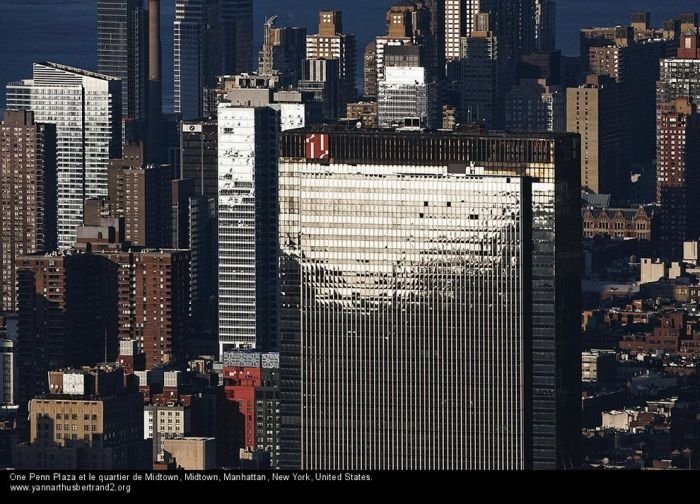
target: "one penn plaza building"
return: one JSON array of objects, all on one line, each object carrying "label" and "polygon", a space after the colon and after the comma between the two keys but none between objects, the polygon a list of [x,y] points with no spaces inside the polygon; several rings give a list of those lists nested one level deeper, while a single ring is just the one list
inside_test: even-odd
[{"label": "one penn plaza building", "polygon": [[573,467],[578,459],[580,399],[579,377],[580,281],[579,139],[577,135],[486,133],[480,130],[448,131],[372,130],[333,125],[284,132],[280,145],[279,318],[283,467],[309,469],[549,469]]}]

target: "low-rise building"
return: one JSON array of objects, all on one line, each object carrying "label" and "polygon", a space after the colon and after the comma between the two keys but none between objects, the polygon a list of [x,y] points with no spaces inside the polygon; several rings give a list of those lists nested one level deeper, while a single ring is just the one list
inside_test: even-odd
[{"label": "low-rise building", "polygon": [[652,237],[652,222],[653,214],[650,210],[643,207],[635,208],[597,208],[590,206],[582,209],[583,229],[583,236],[590,238],[597,236],[606,236],[621,239],[637,239],[651,241]]},{"label": "low-rise building", "polygon": [[50,390],[48,395],[31,400],[29,416],[30,424],[30,441],[15,447],[14,464],[17,469],[104,470],[143,470],[151,467],[148,452],[148,442],[144,441],[142,420],[143,398],[138,392],[124,387],[123,369],[110,365],[102,365],[95,368],[51,372],[49,376]]},{"label": "low-rise building", "polygon": [[178,469],[189,470],[208,470],[216,468],[216,438],[194,437],[185,437],[177,439],[165,439],[163,443],[163,449],[166,454],[166,458],[174,459],[176,465]]}]

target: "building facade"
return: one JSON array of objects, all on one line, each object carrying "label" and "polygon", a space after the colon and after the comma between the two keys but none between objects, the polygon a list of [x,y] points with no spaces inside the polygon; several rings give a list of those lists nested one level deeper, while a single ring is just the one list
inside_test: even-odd
[{"label": "building facade", "polygon": [[625,175],[629,173],[628,152],[625,148],[626,137],[620,85],[607,76],[589,75],[586,84],[576,88],[567,88],[566,111],[567,132],[577,133],[581,135],[581,188],[598,193],[611,194],[615,201],[623,197],[625,189]]},{"label": "building facade", "polygon": [[114,265],[100,256],[67,251],[62,253],[41,254],[18,257],[17,262],[18,280],[19,328],[19,342],[18,365],[21,405],[45,389],[34,385],[45,382],[47,370],[70,366],[90,365],[116,357],[117,347],[117,271]]},{"label": "building facade", "polygon": [[272,349],[276,347],[275,322],[276,286],[277,174],[277,148],[279,125],[279,112],[267,106],[250,107],[221,104],[218,111],[218,219],[218,265],[219,341],[220,353],[234,348],[253,348]]},{"label": "building facade", "polygon": [[118,310],[119,340],[137,340],[139,349],[146,356],[146,369],[183,360],[189,327],[190,299],[190,252],[186,250],[173,250],[138,249],[126,251],[104,250],[95,252],[110,261],[118,271],[117,284],[114,291],[117,296]]},{"label": "building facade", "polygon": [[356,40],[354,35],[343,33],[342,11],[319,11],[319,33],[306,36],[306,58],[311,60],[326,59],[337,59],[339,63],[339,71],[341,110],[345,104],[354,100],[356,93],[356,76],[357,68]]},{"label": "building facade", "polygon": [[8,84],[6,90],[7,110],[33,110],[35,122],[55,124],[57,140],[56,155],[57,162],[58,244],[61,248],[69,248],[75,241],[75,231],[82,223],[84,198],[107,196],[107,172],[109,160],[120,157],[122,140],[121,129],[121,81],[116,78],[54,63],[35,63],[33,69],[33,79]]},{"label": "building facade", "polygon": [[406,118],[418,119],[420,124],[426,127],[435,128],[440,126],[441,118],[438,108],[438,91],[436,85],[427,81],[425,67],[401,67],[387,66],[385,73],[385,78],[379,84],[377,100],[378,122],[380,126],[385,127],[403,124]]},{"label": "building facade", "polygon": [[306,55],[306,43],[307,29],[298,27],[274,27],[276,16],[266,20],[264,27],[263,40],[263,45],[259,55],[258,68],[259,75],[272,77],[276,85],[283,89],[292,86],[296,86],[301,77],[302,69],[302,63]]},{"label": "building facade", "polygon": [[505,98],[505,129],[509,131],[528,131],[535,132],[539,131],[558,132],[566,132],[566,90],[556,85],[549,85],[545,79],[520,79],[519,83],[508,91]]},{"label": "building facade", "polygon": [[50,124],[35,124],[33,112],[23,111],[6,111],[0,127],[0,313],[15,312],[17,308],[16,278],[16,260],[18,256],[54,250],[56,246],[56,127]]},{"label": "building facade", "polygon": [[671,101],[659,104],[657,115],[657,201],[659,205],[658,246],[662,255],[674,260],[683,258],[683,241],[697,239],[700,229],[696,217],[700,210],[695,193],[700,187],[700,119],[696,105],[686,96]]},{"label": "building facade", "polygon": [[97,5],[97,60],[98,72],[118,78],[122,80],[121,116],[139,120],[145,117],[146,110],[147,44],[147,18],[143,0],[98,0]]},{"label": "building facade", "polygon": [[99,368],[55,372],[51,373],[49,394],[31,400],[30,439],[28,444],[21,444],[15,447],[15,467],[21,470],[33,469],[76,470],[144,470],[149,468],[146,446],[143,439],[143,426],[142,421],[143,399],[139,393],[124,388],[123,370],[103,365]]},{"label": "building facade", "polygon": [[204,108],[205,88],[214,88],[218,75],[229,75],[250,71],[252,67],[253,45],[253,0],[177,0],[176,5],[174,25],[174,110],[186,120],[198,119],[202,117]]},{"label": "building facade", "polygon": [[613,238],[626,238],[652,241],[652,221],[653,213],[643,207],[635,208],[607,208],[599,209],[591,207],[582,209],[583,231],[583,236],[589,238],[597,236],[607,236]]},{"label": "building facade", "polygon": [[[574,466],[578,457],[580,356],[578,338],[581,295],[567,286],[579,279],[580,220],[578,170],[579,142],[575,135],[521,135],[456,131],[455,132],[422,132],[344,129],[343,127],[310,128],[283,133],[281,151],[280,316],[279,316],[283,467],[450,468],[441,447],[462,443],[461,467],[508,466],[540,469]],[[476,227],[492,201],[486,195],[498,190],[496,182],[451,195],[449,182],[466,185],[471,175],[517,177],[532,177],[532,348],[521,355],[532,364],[531,381],[524,387],[532,413],[532,433],[522,449],[485,454],[504,437],[487,435],[410,445],[425,418],[415,414],[432,411],[447,423],[428,437],[466,422],[465,428],[476,425],[466,418],[447,420],[450,409],[431,402],[452,388],[403,395],[401,406],[396,406],[397,393],[379,392],[408,361],[416,363],[399,378],[411,384],[415,371],[427,381],[451,373],[443,365],[429,369],[430,361],[460,350],[446,343],[468,328],[446,313],[466,313],[456,308],[473,287],[480,298],[469,303],[471,310],[488,294],[485,282],[482,288],[468,282],[458,283],[460,254],[466,254],[465,260],[482,261],[488,247],[477,245],[484,237],[462,238],[460,233]],[[358,422],[367,422],[377,402],[402,411],[401,420],[362,423],[365,435],[355,436],[349,433],[362,431]],[[328,386],[354,380],[338,401],[323,398]],[[506,220],[515,218],[515,210],[503,213],[502,204],[512,202],[507,190],[498,197],[497,214]],[[520,273],[513,258],[494,278],[515,278]],[[341,197],[350,187],[366,187],[351,199]],[[359,384],[377,384],[371,395],[363,396]],[[420,347],[421,335],[436,332],[428,347]],[[440,229],[459,223],[460,231],[441,234]],[[441,274],[454,279],[433,290]],[[432,299],[431,309],[421,311],[421,299]],[[346,252],[364,243],[366,253]],[[473,365],[454,354],[455,365]],[[510,226],[510,239],[516,240],[518,225]],[[423,358],[411,361],[410,352],[422,352]],[[380,438],[387,441],[381,450],[375,450]],[[416,196],[435,186],[429,197]],[[400,190],[416,183],[421,190]],[[515,257],[513,249],[497,257]],[[475,323],[492,326],[487,317]],[[503,436],[514,435],[514,430],[500,431]],[[493,300],[492,309],[507,295]],[[322,362],[338,363],[332,366],[318,366]],[[367,196],[358,206],[359,193]],[[405,311],[384,307],[405,306]],[[394,430],[397,436],[381,438]],[[369,361],[377,366],[359,367]]]},{"label": "building facade", "polygon": [[506,90],[514,78],[514,71],[513,60],[509,59],[504,49],[503,43],[489,28],[491,22],[490,14],[480,14],[470,36],[463,39],[463,59],[461,63],[461,113],[462,121],[466,123],[476,123],[484,125],[488,129],[498,129],[503,128],[505,119],[505,111],[504,107]]},{"label": "building facade", "polygon": [[5,338],[0,338],[0,405],[10,405],[15,404],[16,396],[16,383],[17,379],[16,368],[15,341]]},{"label": "building facade", "polygon": [[113,215],[118,218],[123,218],[125,222],[125,240],[137,246],[153,248],[171,248],[172,235],[171,195],[173,175],[171,165],[147,165],[135,164],[125,159],[111,161],[108,173],[108,193]]},{"label": "building facade", "polygon": [[[281,314],[286,323],[297,316],[300,331],[301,393],[301,468],[308,469],[521,469],[530,467],[530,403],[524,391],[531,328],[529,304],[531,251],[528,180],[519,177],[505,178],[449,174],[419,175],[408,166],[364,165],[360,167],[335,162],[331,171],[319,169],[321,164],[291,161],[282,165],[281,198],[282,296],[299,306]],[[493,424],[505,426],[503,433],[490,429]],[[499,362],[494,364],[489,354],[499,353]],[[465,315],[461,320],[450,319],[457,312]],[[490,390],[501,390],[505,393],[494,396]],[[463,411],[469,419],[459,420]]]},{"label": "building facade", "polygon": [[280,446],[279,368],[279,353],[239,352],[225,352],[222,358],[224,365],[221,375],[223,382],[226,399],[237,403],[243,426],[243,448],[253,453],[266,453],[269,458],[271,468],[279,468]]},{"label": "building facade", "polygon": [[194,180],[196,194],[215,201],[217,197],[217,162],[218,158],[217,137],[217,126],[216,121],[184,121],[181,125],[180,152],[180,178]]}]

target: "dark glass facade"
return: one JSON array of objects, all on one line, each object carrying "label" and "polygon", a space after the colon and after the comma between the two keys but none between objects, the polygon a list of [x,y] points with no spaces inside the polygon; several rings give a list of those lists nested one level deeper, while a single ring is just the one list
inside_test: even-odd
[{"label": "dark glass facade", "polygon": [[218,174],[217,125],[216,121],[186,121],[181,124],[180,155],[181,179],[194,179],[194,193],[210,200],[216,200],[218,192]]},{"label": "dark glass facade", "polygon": [[188,120],[200,118],[203,114],[205,88],[215,87],[217,75],[231,75],[250,71],[252,64],[252,44],[253,38],[252,17],[253,13],[252,0],[176,0],[176,11],[174,25],[174,84],[175,112],[181,113],[183,118]]},{"label": "dark glass facade", "polygon": [[[465,173],[482,168],[485,175],[526,176],[533,179],[531,204],[532,226],[532,301],[531,305],[532,321],[531,380],[525,384],[529,391],[532,420],[525,458],[534,469],[550,469],[570,467],[576,464],[579,456],[580,376],[579,342],[581,301],[579,289],[570,287],[579,283],[580,251],[579,166],[580,142],[576,135],[539,134],[535,135],[471,132],[398,132],[387,130],[356,130],[327,127],[283,132],[281,142],[281,173],[292,163],[316,163],[335,167],[341,164],[363,166],[371,165],[419,169],[424,173]],[[299,467],[305,460],[303,401],[311,400],[303,387],[309,378],[299,372],[307,365],[304,359],[304,342],[296,328],[303,324],[305,297],[286,296],[286,282],[305,284],[305,265],[287,254],[281,256],[280,322],[281,379],[283,467]],[[374,260],[374,255],[352,254],[356,260]],[[286,237],[281,227],[280,244],[284,251]],[[315,142],[322,147],[320,156],[310,145]],[[301,212],[304,206],[288,209],[288,213]],[[304,235],[297,238],[304,248]],[[311,153],[321,159],[306,159]]]},{"label": "dark glass facade", "polygon": [[146,49],[147,45],[146,16],[142,0],[97,0],[97,9],[98,72],[122,79],[122,115],[141,120],[145,113],[145,100],[147,57]]},{"label": "dark glass facade", "polygon": [[294,161],[281,165],[280,244],[286,264],[296,262],[295,268],[281,270],[281,296],[298,297],[298,323],[285,328],[300,334],[300,464],[303,469],[520,469],[532,467],[528,444],[531,425],[529,392],[530,320],[530,179],[522,177],[469,176],[443,173],[431,175],[409,172],[410,167],[371,165],[334,165],[330,167]]}]

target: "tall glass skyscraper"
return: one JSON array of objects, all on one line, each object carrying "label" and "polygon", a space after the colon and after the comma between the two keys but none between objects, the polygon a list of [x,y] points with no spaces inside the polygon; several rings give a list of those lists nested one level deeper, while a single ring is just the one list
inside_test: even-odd
[{"label": "tall glass skyscraper", "polygon": [[579,139],[575,135],[369,130],[323,127],[283,132],[280,152],[279,319],[283,466],[310,469],[373,469],[564,468],[575,464],[578,456],[580,398],[579,345],[580,315],[579,278]]},{"label": "tall glass skyscraper", "polygon": [[204,101],[203,94],[205,87],[215,86],[217,75],[230,75],[250,71],[252,63],[252,0],[177,0],[174,27],[174,85],[175,111],[182,114],[183,120],[202,118]]},{"label": "tall glass skyscraper", "polygon": [[225,103],[218,107],[218,270],[219,336],[220,353],[239,348],[276,349],[276,331],[277,201],[277,167],[279,112],[267,106],[251,107],[238,107]]},{"label": "tall glass skyscraper", "polygon": [[98,72],[122,79],[122,115],[136,119],[142,119],[146,111],[145,96],[146,90],[147,44],[146,12],[143,6],[143,0],[97,0],[97,36]]},{"label": "tall glass skyscraper", "polygon": [[109,159],[121,157],[121,102],[122,94],[121,81],[116,78],[54,63],[45,62],[33,64],[33,78],[8,84],[6,90],[7,110],[30,110],[34,112],[36,122],[56,124],[57,145],[56,150],[58,213],[58,244],[61,249],[71,247],[76,241],[76,228],[83,223],[83,205],[85,198],[107,197]]},{"label": "tall glass skyscraper", "polygon": [[203,74],[205,61],[204,44],[204,27],[205,15],[204,0],[177,0],[176,5],[176,15],[174,25],[174,85],[175,113],[181,113],[183,119],[196,119],[200,117],[203,106]]}]

